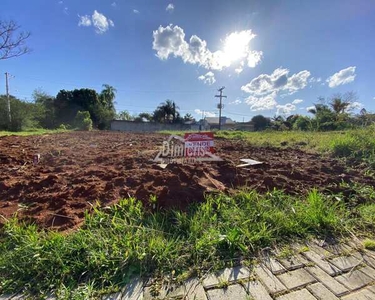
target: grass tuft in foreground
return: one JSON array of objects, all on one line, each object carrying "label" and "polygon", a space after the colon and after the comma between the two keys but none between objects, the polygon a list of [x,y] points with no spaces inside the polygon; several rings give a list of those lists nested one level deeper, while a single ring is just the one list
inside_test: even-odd
[{"label": "grass tuft in foreground", "polygon": [[188,212],[172,210],[167,211],[149,212],[143,208],[141,202],[134,199],[124,199],[112,207],[96,208],[93,214],[87,214],[84,226],[77,231],[67,234],[39,230],[34,226],[23,226],[13,220],[6,224],[0,232],[0,292],[17,292],[24,289],[29,293],[41,295],[54,290],[61,299],[78,299],[93,298],[97,291],[102,291],[127,283],[132,276],[147,275],[162,275],[180,280],[208,269],[215,270],[229,264],[239,257],[249,257],[258,250],[278,242],[284,244],[296,238],[304,238],[310,235],[344,232],[349,224],[353,224],[343,202],[333,197],[325,196],[314,190],[304,197],[288,196],[278,190],[261,195],[254,191],[243,190],[232,197],[221,195],[208,197],[205,203],[192,206]]}]

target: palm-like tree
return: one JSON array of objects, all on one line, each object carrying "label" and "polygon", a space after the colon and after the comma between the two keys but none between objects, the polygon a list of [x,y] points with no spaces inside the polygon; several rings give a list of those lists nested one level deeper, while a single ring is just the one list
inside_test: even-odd
[{"label": "palm-like tree", "polygon": [[330,104],[333,110],[337,115],[342,114],[346,112],[350,105],[350,102],[343,101],[342,99],[338,97],[334,97],[331,101]]},{"label": "palm-like tree", "polygon": [[184,121],[193,121],[194,119],[194,118],[190,113],[186,113],[188,114],[185,114],[184,119]]},{"label": "palm-like tree", "polygon": [[158,121],[169,122],[174,123],[178,115],[177,111],[179,108],[175,103],[174,101],[168,99],[163,103],[160,104],[154,113],[155,117],[157,117]]},{"label": "palm-like tree", "polygon": [[100,94],[101,102],[102,100],[103,105],[109,109],[114,109],[114,100],[116,96],[117,90],[112,86],[107,84],[103,84],[103,89]]}]

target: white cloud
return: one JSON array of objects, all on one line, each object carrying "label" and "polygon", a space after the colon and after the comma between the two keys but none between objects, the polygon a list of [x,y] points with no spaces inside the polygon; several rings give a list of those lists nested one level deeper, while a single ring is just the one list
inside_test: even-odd
[{"label": "white cloud", "polygon": [[294,111],[296,110],[296,106],[292,103],[288,103],[284,105],[278,105],[276,106],[277,110],[276,114],[279,115],[290,115],[292,111]]},{"label": "white cloud", "polygon": [[83,26],[88,27],[86,26],[91,26],[92,22],[91,24],[91,17],[88,15],[86,15],[82,16],[78,15],[79,19],[80,19],[78,25],[79,26]]},{"label": "white cloud", "polygon": [[243,66],[239,66],[239,67],[235,69],[235,71],[238,75],[239,74],[243,71]]},{"label": "white cloud", "polygon": [[349,104],[351,105],[349,105],[347,110],[359,110],[363,108],[365,106],[361,103],[356,101],[351,103]]},{"label": "white cloud", "polygon": [[89,15],[79,16],[79,21],[78,26],[83,26],[87,27],[92,26],[95,28],[95,32],[98,34],[102,34],[109,30],[110,27],[114,27],[114,22],[110,19],[107,18],[107,17],[95,10],[91,17]]},{"label": "white cloud", "polygon": [[295,104],[301,103],[304,100],[296,99],[291,103],[284,105],[278,105],[276,99],[277,95],[284,97],[293,94],[306,87],[310,76],[310,71],[304,70],[289,76],[289,70],[281,67],[272,72],[272,74],[262,74],[252,80],[247,84],[241,87],[241,90],[249,94],[250,95],[245,102],[250,105],[250,109],[254,111],[261,110],[269,110],[277,108],[279,113],[283,112],[288,113],[291,109],[295,108]]},{"label": "white cloud", "polygon": [[197,64],[211,70],[221,70],[230,66],[235,65],[239,66],[236,70],[237,73],[242,72],[245,61],[248,67],[254,67],[260,63],[263,53],[259,51],[250,50],[250,42],[256,35],[249,30],[232,33],[225,38],[224,43],[223,50],[219,50],[215,52],[211,52],[207,47],[206,41],[195,35],[192,35],[189,40],[186,40],[184,30],[180,27],[171,24],[165,27],[161,26],[153,32],[153,49],[156,50],[156,55],[160,60],[167,60],[170,56],[179,57],[186,63]]},{"label": "white cloud", "polygon": [[249,108],[253,111],[261,111],[274,109],[277,105],[277,103],[275,99],[276,97],[276,92],[275,92],[263,97],[258,97],[250,96],[244,101],[251,107]]},{"label": "white cloud", "polygon": [[175,7],[174,8],[174,4],[171,3],[167,5],[169,6],[166,7],[166,11],[170,13],[172,13],[173,12]]},{"label": "white cloud", "polygon": [[68,9],[69,11],[68,7],[64,7],[64,8],[63,12],[67,15],[69,15]]},{"label": "white cloud", "polygon": [[116,7],[117,5],[116,1],[115,3],[114,1],[111,5],[112,7]]},{"label": "white cloud", "polygon": [[263,52],[261,51],[250,51],[248,54],[247,59],[247,63],[248,67],[253,68],[258,65],[261,61],[263,56]]},{"label": "white cloud", "polygon": [[110,25],[112,28],[114,25],[113,21],[109,19],[107,19],[107,17],[95,10],[92,16],[92,21],[93,25],[96,29],[95,28],[96,33],[101,34],[105,33],[109,29]]},{"label": "white cloud", "polygon": [[352,82],[355,78],[356,76],[355,72],[356,68],[355,66],[352,66],[345,69],[343,69],[338,72],[327,78],[326,82],[327,82],[330,88],[332,88]]},{"label": "white cloud", "polygon": [[266,74],[262,74],[255,78],[249,83],[240,88],[245,92],[257,96],[261,96],[269,94],[275,92],[285,92],[289,94],[289,95],[294,93],[301,89],[305,88],[307,84],[307,81],[310,75],[309,71],[305,70],[295,74],[289,77],[289,69],[278,68],[270,75]]},{"label": "white cloud", "polygon": [[308,106],[310,107],[306,107],[306,111],[310,112],[308,111],[315,109],[315,106]]},{"label": "white cloud", "polygon": [[63,1],[59,1],[58,4],[63,4]]},{"label": "white cloud", "polygon": [[133,9],[133,13],[138,14],[139,14],[139,11],[137,9]]},{"label": "white cloud", "polygon": [[305,100],[300,99],[296,99],[292,101],[292,104],[298,104],[303,102]]},{"label": "white cloud", "polygon": [[237,105],[242,103],[242,101],[238,99],[237,99],[233,101],[228,103],[230,105]]},{"label": "white cloud", "polygon": [[215,117],[216,115],[215,113],[207,111],[203,111],[199,109],[195,109],[194,111],[197,115],[201,116],[203,115],[205,117]]},{"label": "white cloud", "polygon": [[321,77],[315,78],[316,77],[311,77],[309,81],[311,83],[318,83],[322,81],[322,78]]},{"label": "white cloud", "polygon": [[206,84],[211,85],[215,83],[216,81],[215,76],[214,78],[214,73],[210,71],[208,72],[204,75],[199,76],[198,79],[202,81]]}]

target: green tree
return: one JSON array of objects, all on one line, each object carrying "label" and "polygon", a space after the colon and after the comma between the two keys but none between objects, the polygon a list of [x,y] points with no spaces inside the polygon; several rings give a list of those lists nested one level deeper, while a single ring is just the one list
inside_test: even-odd
[{"label": "green tree", "polygon": [[195,118],[189,113],[187,113],[183,118],[185,122],[190,121],[195,121]]},{"label": "green tree", "polygon": [[101,100],[104,107],[110,110],[114,110],[114,101],[116,96],[117,90],[112,86],[107,84],[103,84],[103,89],[100,94],[100,100]]},{"label": "green tree", "polygon": [[87,111],[78,111],[75,118],[75,125],[77,129],[81,130],[85,130],[87,131],[92,130],[92,126],[93,124],[90,115],[91,114]]},{"label": "green tree", "polygon": [[55,99],[54,97],[49,95],[41,89],[36,89],[33,93],[33,97],[36,108],[38,112],[36,118],[38,122],[41,127],[51,129],[56,127],[55,108],[54,103]]},{"label": "green tree", "polygon": [[309,117],[305,116],[298,116],[298,117],[295,121],[292,128],[295,130],[307,131],[307,130],[311,129],[311,120]]},{"label": "green tree", "polygon": [[154,112],[153,115],[153,119],[158,122],[165,123],[173,123],[180,122],[181,118],[178,112],[179,107],[176,105],[174,101],[168,99],[165,102],[160,104]]},{"label": "green tree", "polygon": [[153,118],[152,114],[145,112],[142,113],[141,114],[140,112],[139,117],[142,119],[148,122],[151,122]]},{"label": "green tree", "polygon": [[336,116],[334,112],[330,109],[328,105],[321,103],[317,104],[314,104],[313,108],[309,109],[309,112],[313,114],[315,118],[315,129],[323,131],[331,130],[335,130],[337,127],[335,122],[336,120]]},{"label": "green tree", "polygon": [[251,120],[251,121],[254,125],[254,129],[257,131],[260,131],[265,129],[270,126],[271,122],[271,120],[270,119],[265,117],[262,115],[255,115]]},{"label": "green tree", "polygon": [[344,114],[349,113],[351,109],[351,105],[356,101],[358,100],[357,94],[355,92],[351,91],[343,94],[339,93],[333,95],[330,99],[329,103],[332,108],[332,109],[336,115],[340,115]]},{"label": "green tree", "polygon": [[126,110],[125,110],[123,111],[122,111],[116,115],[116,119],[119,120],[124,120],[129,121],[133,120],[133,118],[130,113]]},{"label": "green tree", "polygon": [[4,95],[0,95],[0,129],[4,130],[15,131],[20,131],[29,128],[39,126],[35,118],[36,111],[35,104],[23,101],[20,100],[10,95],[11,119],[11,124],[8,120],[8,116],[7,97]]},{"label": "green tree", "polygon": [[57,124],[73,124],[78,111],[88,111],[95,126],[100,129],[109,128],[110,123],[115,117],[115,112],[113,99],[115,91],[112,87],[105,85],[105,89],[99,94],[94,90],[90,89],[78,89],[70,91],[61,90],[56,97],[55,102],[55,112]]}]

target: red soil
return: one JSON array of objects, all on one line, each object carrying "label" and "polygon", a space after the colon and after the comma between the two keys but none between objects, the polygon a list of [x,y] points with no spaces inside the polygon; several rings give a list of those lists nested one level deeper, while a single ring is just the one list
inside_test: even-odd
[{"label": "red soil", "polygon": [[[0,137],[0,214],[9,219],[16,212],[19,219],[29,222],[36,222],[39,226],[63,230],[79,226],[82,222],[85,210],[90,209],[92,204],[98,201],[103,205],[109,205],[117,202],[120,198],[133,196],[147,204],[151,194],[157,196],[159,206],[163,208],[176,207],[183,209],[190,203],[203,201],[205,193],[220,190],[230,192],[233,188],[246,186],[262,192],[275,188],[282,189],[291,194],[304,193],[314,187],[325,189],[329,185],[346,181],[375,185],[374,180],[370,177],[363,176],[359,170],[346,171],[345,165],[334,159],[316,154],[309,154],[297,149],[280,149],[255,147],[241,141],[219,139],[215,140],[217,153],[224,161],[204,163],[197,165],[168,165],[165,169],[161,169],[158,164],[151,161],[156,155],[163,141],[167,136],[159,134],[138,134],[111,132],[73,132],[61,134],[21,137],[13,136]],[[237,168],[241,158],[250,158],[264,162],[263,165],[244,168]],[[40,153],[40,163],[33,166],[33,156]],[[5,221],[0,215],[0,223]],[[341,191],[335,186],[335,192]]]}]

